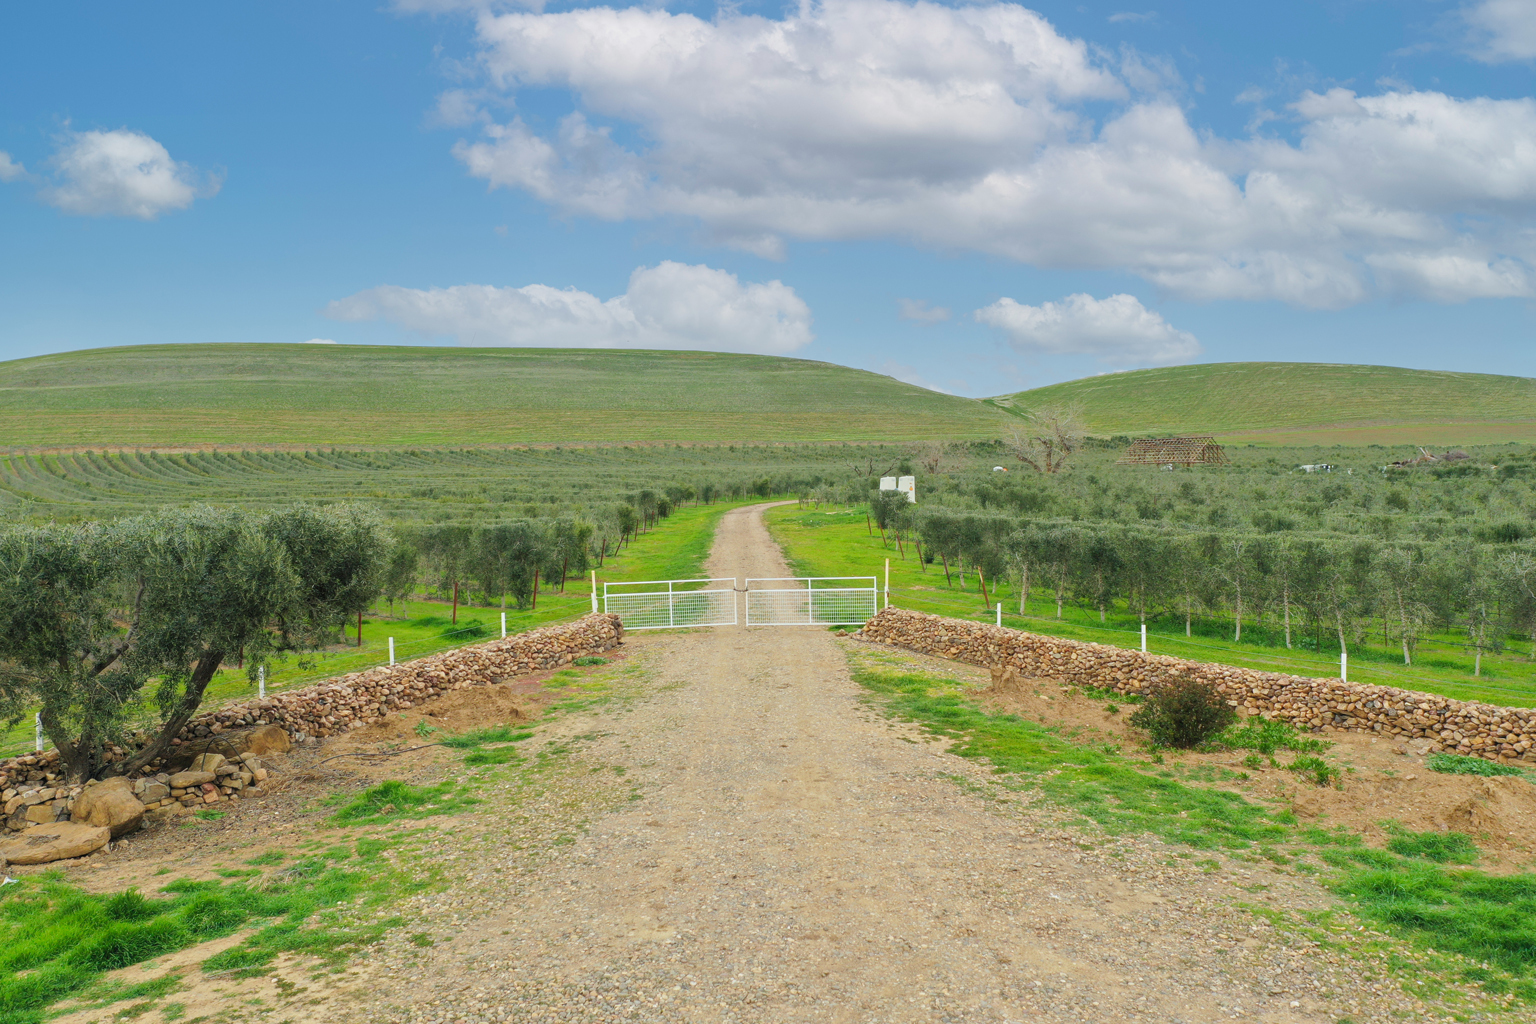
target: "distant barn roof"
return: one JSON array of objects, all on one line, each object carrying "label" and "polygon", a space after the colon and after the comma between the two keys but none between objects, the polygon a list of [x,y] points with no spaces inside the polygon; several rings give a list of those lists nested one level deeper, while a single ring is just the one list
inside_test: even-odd
[{"label": "distant barn roof", "polygon": [[1220,445],[1215,442],[1211,435],[1135,440],[1118,463],[1123,465],[1214,464],[1225,464],[1229,461]]}]

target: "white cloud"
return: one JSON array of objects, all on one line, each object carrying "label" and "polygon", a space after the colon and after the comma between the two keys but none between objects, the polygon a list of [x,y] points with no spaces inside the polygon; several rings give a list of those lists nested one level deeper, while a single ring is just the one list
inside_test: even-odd
[{"label": "white cloud", "polygon": [[328,304],[324,313],[330,318],[351,321],[384,319],[429,336],[453,336],[465,344],[537,347],[654,348],[789,354],[813,341],[810,310],[791,288],[778,281],[742,284],[735,275],[713,268],[666,261],[656,266],[635,269],[625,294],[604,301],[587,292],[535,284],[519,288],[467,285],[422,290],[383,285]]},{"label": "white cloud", "polygon": [[1004,330],[1014,347],[1022,352],[1092,355],[1101,364],[1121,366],[1170,364],[1187,361],[1203,351],[1194,335],[1169,325],[1160,314],[1146,309],[1136,297],[1118,293],[1101,300],[1079,292],[1057,302],[1045,302],[1038,306],[1023,304],[1006,297],[973,313],[977,321]]},{"label": "white cloud", "polygon": [[1490,63],[1536,59],[1536,5],[1529,0],[1478,0],[1462,9],[1462,14],[1469,27],[1469,43],[1473,56]]},{"label": "white cloud", "polygon": [[1139,13],[1133,12],[1119,12],[1109,16],[1108,21],[1112,23],[1138,23],[1149,22],[1157,18],[1157,12],[1153,11]]},{"label": "white cloud", "polygon": [[[1429,91],[1306,93],[1282,113],[1256,112],[1253,131],[1279,116],[1294,125],[1294,138],[1224,139],[1195,129],[1177,100],[1177,71],[1129,53],[1113,56],[1061,35],[1040,15],[1012,3],[949,6],[896,0],[825,0],[801,5],[776,19],[722,10],[714,22],[650,7],[482,15],[475,23],[487,94],[511,99],[522,88],[567,90],[577,108],[550,130],[518,119],[495,122],[453,148],[470,173],[494,186],[521,189],[565,212],[611,220],[680,217],[700,224],[709,240],[780,259],[787,239],[899,238],[944,251],[976,251],[1041,266],[1129,270],[1172,294],[1191,299],[1277,299],[1308,307],[1339,307],[1386,294],[1471,299],[1536,275],[1536,105],[1530,100],[1461,99]],[[1451,259],[1467,271],[1414,276],[1401,268]]]},{"label": "white cloud", "polygon": [[334,345],[338,343],[332,339],[316,338],[312,338],[303,343],[305,344],[326,345]]},{"label": "white cloud", "polygon": [[0,183],[10,182],[25,176],[26,172],[23,165],[13,160],[7,152],[0,150]]},{"label": "white cloud", "polygon": [[40,192],[44,200],[68,213],[99,216],[110,215],[153,219],[168,211],[186,208],[199,196],[216,193],[220,184],[214,178],[201,181],[190,166],[173,161],[165,147],[145,134],[124,129],[110,131],[88,131],[67,135],[51,162],[56,176],[55,183]]},{"label": "white cloud", "polygon": [[949,320],[952,311],[945,307],[929,307],[926,301],[903,298],[897,301],[898,314],[901,319],[910,320],[931,324]]}]

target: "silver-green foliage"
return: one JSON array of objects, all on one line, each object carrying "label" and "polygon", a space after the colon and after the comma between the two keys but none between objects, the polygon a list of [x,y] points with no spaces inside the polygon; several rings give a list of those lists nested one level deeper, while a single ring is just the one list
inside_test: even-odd
[{"label": "silver-green foliage", "polygon": [[[374,513],[350,505],[322,509],[295,507],[262,514],[202,507],[131,518],[112,523],[15,528],[0,534],[0,712],[14,722],[34,707],[74,781],[109,772],[127,773],[161,756],[197,711],[212,676],[224,662],[242,656],[254,669],[274,652],[312,650],[334,640],[344,622],[379,596],[389,537]],[[150,736],[129,758],[109,764],[109,745],[123,742],[126,727],[142,711],[153,709],[158,721]]]}]

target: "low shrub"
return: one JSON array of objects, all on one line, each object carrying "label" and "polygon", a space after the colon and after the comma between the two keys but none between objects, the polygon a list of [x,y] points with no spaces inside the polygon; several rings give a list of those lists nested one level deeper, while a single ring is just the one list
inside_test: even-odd
[{"label": "low shrub", "polygon": [[1180,680],[1151,693],[1129,719],[1131,724],[1146,731],[1155,745],[1191,749],[1209,740],[1229,727],[1236,720],[1236,715],[1213,686],[1191,680]]}]

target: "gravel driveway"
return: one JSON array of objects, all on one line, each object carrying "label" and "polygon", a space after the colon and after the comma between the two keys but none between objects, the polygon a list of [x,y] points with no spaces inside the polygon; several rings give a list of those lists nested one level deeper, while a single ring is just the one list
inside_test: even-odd
[{"label": "gravel driveway", "polygon": [[[466,836],[454,889],[410,906],[438,942],[427,949],[394,935],[362,964],[346,1001],[317,1009],[318,1019],[380,1022],[591,1021],[1015,1021],[1360,1021],[1414,1010],[1412,999],[1318,947],[1277,933],[1236,903],[1300,907],[1326,902],[1309,881],[1257,868],[1204,870],[1155,841],[1090,841],[1062,824],[1058,814],[1001,791],[987,771],[873,712],[850,677],[845,646],[862,656],[896,657],[816,629],[742,627],[661,635],[630,634],[630,655],[649,672],[646,694],[624,708],[595,712],[567,728],[598,734],[581,746],[580,760],[639,796],[613,801],[553,854],[532,859],[514,842],[516,829]],[[711,577],[788,576],[757,507],[727,513],[707,567]],[[543,814],[579,801],[552,784]],[[954,675],[970,669],[924,661]]]}]

